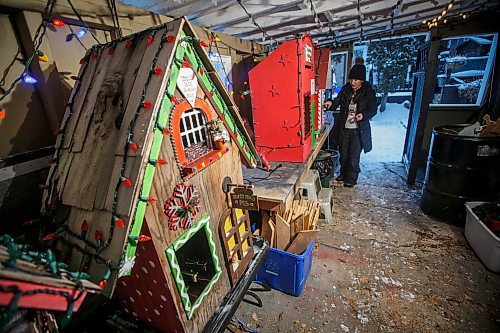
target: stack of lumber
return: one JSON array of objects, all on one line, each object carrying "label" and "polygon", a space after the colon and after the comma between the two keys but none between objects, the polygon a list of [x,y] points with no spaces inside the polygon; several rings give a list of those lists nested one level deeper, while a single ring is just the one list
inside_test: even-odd
[{"label": "stack of lumber", "polygon": [[262,224],[262,237],[269,241],[271,247],[286,251],[290,253],[299,254],[305,251],[311,242],[317,235],[319,231],[316,227],[320,213],[319,202],[301,199],[293,201],[291,208],[285,212],[284,216],[277,214],[263,219]]}]

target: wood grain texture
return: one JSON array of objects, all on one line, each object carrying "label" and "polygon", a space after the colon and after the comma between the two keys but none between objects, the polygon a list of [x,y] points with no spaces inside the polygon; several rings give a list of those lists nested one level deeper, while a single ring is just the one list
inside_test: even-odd
[{"label": "wood grain texture", "polygon": [[278,214],[276,214],[276,242],[277,240],[276,248],[283,250],[287,247],[290,242],[290,225]]},{"label": "wood grain texture", "polygon": [[303,230],[305,231],[300,231],[290,245],[286,250],[287,252],[296,254],[300,254],[304,252],[307,248],[311,242],[317,235],[319,232],[319,230]]}]

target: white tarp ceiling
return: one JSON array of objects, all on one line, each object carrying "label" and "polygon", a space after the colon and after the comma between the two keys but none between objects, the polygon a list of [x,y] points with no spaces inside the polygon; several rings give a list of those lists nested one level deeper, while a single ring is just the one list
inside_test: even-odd
[{"label": "white tarp ceiling", "polygon": [[335,41],[341,42],[365,39],[383,34],[389,34],[422,26],[423,20],[431,20],[446,12],[439,22],[440,25],[446,19],[498,7],[498,0],[351,0],[302,0],[298,1],[282,0],[118,0],[123,3],[175,18],[185,16],[197,25],[227,34],[265,44],[275,41],[281,41],[292,38],[303,32],[309,32],[318,45],[328,45]]}]

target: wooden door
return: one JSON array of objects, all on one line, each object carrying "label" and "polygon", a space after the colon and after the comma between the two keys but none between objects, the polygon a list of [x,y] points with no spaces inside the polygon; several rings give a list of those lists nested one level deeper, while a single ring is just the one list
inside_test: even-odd
[{"label": "wooden door", "polygon": [[440,38],[433,38],[431,42],[423,45],[420,49],[417,58],[417,70],[414,75],[413,80],[413,87],[411,105],[407,128],[406,138],[402,158],[407,174],[407,184],[412,185],[415,183],[416,174],[422,158],[422,145],[424,132],[426,125],[427,115],[432,98],[435,86],[437,65],[438,65],[438,55],[440,47]]}]

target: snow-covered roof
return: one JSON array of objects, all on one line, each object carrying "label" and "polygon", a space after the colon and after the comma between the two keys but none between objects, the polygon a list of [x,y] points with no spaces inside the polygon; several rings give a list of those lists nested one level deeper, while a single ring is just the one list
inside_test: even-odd
[{"label": "snow-covered roof", "polygon": [[465,71],[457,72],[451,74],[451,77],[457,77],[461,78],[465,77],[469,77],[484,76],[484,70],[469,70]]},{"label": "snow-covered roof", "polygon": [[484,45],[488,45],[492,44],[492,41],[484,38],[478,37],[469,37],[470,40],[476,42],[477,44]]}]

